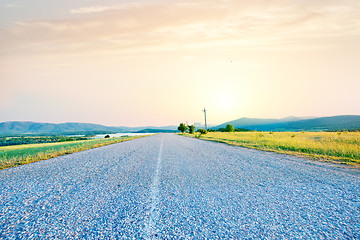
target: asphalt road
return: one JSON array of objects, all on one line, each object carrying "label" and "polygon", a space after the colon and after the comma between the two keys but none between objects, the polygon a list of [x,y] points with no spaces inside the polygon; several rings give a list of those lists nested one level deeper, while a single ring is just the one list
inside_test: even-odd
[{"label": "asphalt road", "polygon": [[97,239],[218,239],[360,239],[360,172],[328,164],[318,163],[295,157],[241,148],[223,144],[187,138],[170,134],[162,134],[90,150],[0,171],[0,239],[36,239],[53,238],[65,239],[74,238]]}]

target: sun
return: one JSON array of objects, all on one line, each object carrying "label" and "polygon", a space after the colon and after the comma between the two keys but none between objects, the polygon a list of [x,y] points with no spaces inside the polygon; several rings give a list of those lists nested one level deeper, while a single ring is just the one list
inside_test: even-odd
[{"label": "sun", "polygon": [[224,108],[229,108],[231,104],[231,100],[229,96],[224,95],[220,97],[218,101],[219,107]]}]

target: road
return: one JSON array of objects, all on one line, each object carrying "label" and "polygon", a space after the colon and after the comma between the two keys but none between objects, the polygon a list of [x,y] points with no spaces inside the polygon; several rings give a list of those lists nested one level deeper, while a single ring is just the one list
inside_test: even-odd
[{"label": "road", "polygon": [[324,163],[319,163],[296,157],[248,149],[169,134],[162,134],[90,150],[0,171],[0,239],[42,239],[47,238],[72,239],[76,238],[95,239],[217,239],[302,239],[360,239],[360,175],[358,171]]}]

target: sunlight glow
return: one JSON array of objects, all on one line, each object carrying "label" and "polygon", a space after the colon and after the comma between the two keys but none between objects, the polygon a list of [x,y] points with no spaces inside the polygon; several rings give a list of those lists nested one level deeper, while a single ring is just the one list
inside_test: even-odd
[{"label": "sunlight glow", "polygon": [[225,108],[230,108],[231,106],[231,101],[229,96],[223,95],[225,96],[221,96],[219,99],[219,103],[220,107]]},{"label": "sunlight glow", "polygon": [[161,0],[87,1],[52,1],[48,4],[39,5],[21,0],[4,0],[0,7],[1,44],[0,51],[0,121],[88,122],[119,126],[177,125],[179,121],[201,122],[203,118],[203,106],[208,110],[208,123],[217,124],[243,117],[276,118],[291,116],[359,115],[360,59],[360,9],[359,0],[333,1],[297,1],[281,0],[271,1],[261,0],[257,1]]}]

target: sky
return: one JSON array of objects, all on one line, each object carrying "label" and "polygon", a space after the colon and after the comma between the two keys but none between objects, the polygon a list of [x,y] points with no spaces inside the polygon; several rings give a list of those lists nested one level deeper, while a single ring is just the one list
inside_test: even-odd
[{"label": "sky", "polygon": [[266,118],[280,118],[290,116],[315,116],[360,115],[360,0],[134,0],[130,1],[98,0],[67,0],[57,1],[31,0],[0,0],[0,121],[72,122],[96,123],[112,126],[154,126],[177,125],[181,122],[195,123],[204,122],[202,109],[206,106],[208,123],[217,124],[243,117]]}]

